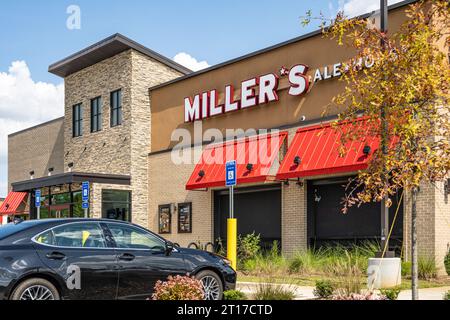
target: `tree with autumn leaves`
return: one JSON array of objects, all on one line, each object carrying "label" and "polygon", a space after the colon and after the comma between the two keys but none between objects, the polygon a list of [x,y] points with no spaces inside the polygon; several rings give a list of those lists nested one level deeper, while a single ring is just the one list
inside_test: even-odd
[{"label": "tree with autumn leaves", "polygon": [[[406,10],[407,20],[396,33],[381,32],[370,19],[357,18],[349,19],[340,12],[331,22],[319,16],[325,37],[335,39],[340,46],[348,46],[354,49],[355,55],[353,59],[343,64],[341,81],[345,82],[345,90],[334,98],[329,107],[340,107],[341,112],[334,126],[342,136],[339,148],[344,155],[352,141],[360,141],[370,136],[379,136],[384,148],[379,148],[373,156],[366,170],[360,172],[347,186],[347,194],[343,202],[343,212],[346,213],[349,207],[365,203],[385,201],[387,207],[392,204],[391,198],[401,192],[411,195],[412,207],[411,217],[413,232],[416,224],[416,199],[421,184],[426,183],[437,185],[449,177],[450,169],[450,77],[449,59],[450,29],[450,5],[448,0],[436,0],[432,1],[420,1],[410,5]],[[416,235],[412,233],[413,291],[417,291],[417,258]],[[353,126],[352,130],[343,131],[342,122],[357,122],[361,117],[365,118],[365,126]],[[364,68],[360,62],[364,59],[370,59],[373,63],[372,68]],[[306,25],[313,20],[309,12],[303,21]]]}]

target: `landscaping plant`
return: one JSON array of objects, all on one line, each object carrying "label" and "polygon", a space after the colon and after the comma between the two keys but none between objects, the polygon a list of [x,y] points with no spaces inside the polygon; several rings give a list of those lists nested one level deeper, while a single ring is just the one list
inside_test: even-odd
[{"label": "landscaping plant", "polygon": [[152,297],[153,300],[204,300],[204,292],[202,282],[192,277],[186,276],[182,276],[178,275],[174,277],[169,276],[167,281],[159,281],[156,283]]},{"label": "landscaping plant", "polygon": [[418,260],[418,273],[419,279],[426,280],[428,280],[433,279],[437,277],[437,269],[436,264],[434,258],[426,256],[420,256]]},{"label": "landscaping plant", "polygon": [[318,280],[320,281],[316,281],[316,285],[314,290],[313,293],[317,298],[324,299],[329,299],[333,294],[335,290],[335,288],[332,282],[327,280]]},{"label": "landscaping plant", "polygon": [[295,294],[289,286],[283,285],[271,284],[273,283],[260,282],[262,283],[258,283],[254,297],[253,295],[254,300],[292,300],[295,298]]},{"label": "landscaping plant", "polygon": [[380,293],[384,296],[389,300],[397,300],[400,292],[400,289],[398,288],[394,288],[390,289],[382,289],[381,288]]},{"label": "landscaping plant", "polygon": [[260,234],[251,233],[253,234],[248,234],[244,236],[239,235],[237,241],[237,251],[238,261],[241,266],[249,259],[256,256],[260,251]]},{"label": "landscaping plant", "polygon": [[450,251],[449,251],[446,256],[444,260],[445,269],[448,276],[449,275],[450,277]]},{"label": "landscaping plant", "polygon": [[450,290],[448,291],[444,294],[443,300],[450,300]]},{"label": "landscaping plant", "polygon": [[387,300],[387,298],[386,297],[382,295],[378,295],[373,293],[370,293],[360,294],[353,293],[349,295],[337,295],[333,296],[332,300]]},{"label": "landscaping plant", "polygon": [[224,291],[224,300],[247,300],[247,296],[241,291],[237,290],[227,290],[229,291]]}]

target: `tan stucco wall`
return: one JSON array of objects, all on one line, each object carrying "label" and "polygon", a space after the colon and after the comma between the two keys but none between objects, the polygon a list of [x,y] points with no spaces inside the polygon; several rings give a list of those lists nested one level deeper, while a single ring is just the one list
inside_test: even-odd
[{"label": "tan stucco wall", "polygon": [[[222,67],[163,87],[152,90],[152,153],[172,147],[171,134],[175,128],[185,128],[193,132],[193,123],[184,124],[184,99],[216,88],[220,95],[219,104],[223,99],[223,95],[226,85],[234,85],[236,98],[240,95],[240,87],[241,81],[269,73],[279,73],[281,66],[290,67],[299,64],[307,64],[312,72],[319,68],[348,60],[354,56],[353,52],[345,46],[338,46],[335,40],[325,39],[319,35],[284,46]],[[323,112],[334,96],[343,90],[345,84],[334,79],[319,82],[311,87],[310,92],[301,97],[289,96],[286,89],[287,79],[281,77],[280,88],[286,88],[279,92],[279,101],[229,113],[204,120],[203,124],[204,130],[211,128],[242,128],[269,129],[297,123],[303,115],[309,120],[321,118]],[[390,12],[390,32],[395,32],[406,18],[402,8]],[[330,110],[330,114],[335,114],[337,110]]]},{"label": "tan stucco wall", "polygon": [[48,168],[54,167],[53,175],[64,171],[64,138],[63,117],[8,136],[8,188],[11,189],[11,183],[30,179],[30,170],[35,172],[34,178],[46,177],[48,173]]}]

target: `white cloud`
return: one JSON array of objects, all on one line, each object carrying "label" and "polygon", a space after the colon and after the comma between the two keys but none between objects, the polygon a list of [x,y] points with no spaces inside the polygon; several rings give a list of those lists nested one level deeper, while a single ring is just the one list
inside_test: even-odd
[{"label": "white cloud", "polygon": [[[380,8],[380,0],[348,0],[343,3],[340,0],[340,9],[344,11],[345,15],[349,17],[354,17],[366,13],[379,10]],[[404,0],[388,0],[389,5],[397,3]]]},{"label": "white cloud", "polygon": [[58,85],[42,82],[36,82],[32,79],[30,71],[25,61],[16,61],[12,63],[7,72],[0,72],[0,197],[4,196],[7,191],[7,135],[26,128],[58,117],[64,115],[64,87],[62,83]]},{"label": "white cloud", "polygon": [[187,53],[183,52],[179,52],[174,58],[174,61],[194,71],[198,71],[209,67],[210,66],[207,61],[198,61],[198,60]]}]

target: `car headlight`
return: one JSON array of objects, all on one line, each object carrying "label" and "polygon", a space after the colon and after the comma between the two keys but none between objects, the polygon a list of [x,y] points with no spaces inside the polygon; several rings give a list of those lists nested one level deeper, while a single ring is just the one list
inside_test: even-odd
[{"label": "car headlight", "polygon": [[226,265],[230,266],[231,268],[232,263],[231,265],[231,261],[226,258],[221,257],[221,261]]}]

